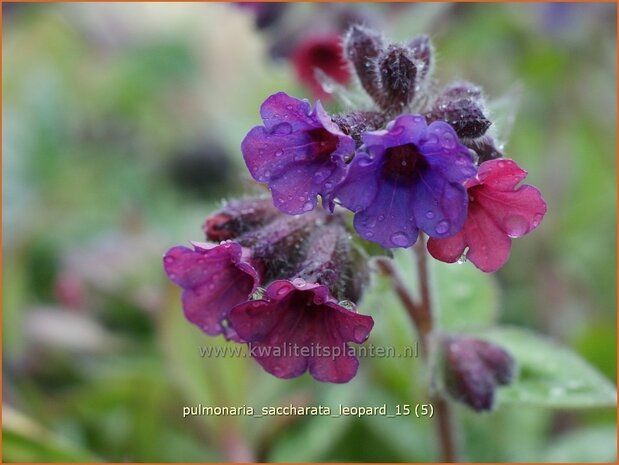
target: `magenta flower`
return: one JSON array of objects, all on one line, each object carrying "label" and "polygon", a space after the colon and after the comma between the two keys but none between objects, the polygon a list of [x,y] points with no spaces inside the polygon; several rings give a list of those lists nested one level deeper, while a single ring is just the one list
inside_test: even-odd
[{"label": "magenta flower", "polygon": [[252,355],[267,372],[284,379],[298,377],[308,370],[315,379],[325,382],[342,383],[350,381],[356,374],[359,362],[348,342],[362,343],[366,340],[373,325],[373,319],[369,316],[359,314],[340,305],[334,300],[326,286],[308,283],[298,278],[293,280],[276,280],[268,286],[264,300],[248,301],[237,306],[229,313],[229,321],[232,327],[244,341],[250,343]]},{"label": "magenta flower", "polygon": [[355,212],[354,227],[363,239],[374,241],[387,248],[408,247],[415,243],[420,229],[432,237],[448,237],[460,231],[466,217],[467,197],[462,183],[475,174],[475,169],[469,150],[460,143],[453,129],[446,122],[436,121],[428,125],[422,115],[402,115],[389,124],[386,129],[362,134],[367,153],[358,152],[351,165],[345,181],[338,187],[337,196],[345,207]]},{"label": "magenta flower", "polygon": [[226,329],[222,324],[230,310],[236,305],[247,300],[258,285],[260,280],[258,271],[254,268],[248,250],[233,242],[228,242],[217,245],[205,243],[193,242],[194,250],[181,246],[172,247],[163,258],[164,268],[170,279],[183,289],[182,304],[186,318],[209,335],[226,334]]},{"label": "magenta flower", "polygon": [[452,237],[444,239],[429,239],[428,250],[433,257],[441,261],[452,263],[459,259],[468,246],[467,258],[479,269],[486,272],[497,271],[508,259],[511,247],[511,238],[518,238],[532,231],[541,223],[547,208],[540,192],[534,187],[527,185],[516,187],[528,174],[511,159],[497,159],[481,163],[477,176],[464,183],[470,200],[468,216],[461,232]]},{"label": "magenta flower", "polygon": [[280,92],[269,97],[262,105],[260,111],[265,126],[254,127],[243,140],[241,147],[244,159],[251,174],[257,181],[267,183],[272,192],[274,205],[284,213],[298,214],[315,209],[318,195],[323,196],[323,202],[332,210],[333,206],[332,199],[334,189],[344,177],[347,171],[346,160],[353,156],[355,145],[353,139],[343,133],[327,114],[318,101],[313,110],[308,101],[294,98]]}]

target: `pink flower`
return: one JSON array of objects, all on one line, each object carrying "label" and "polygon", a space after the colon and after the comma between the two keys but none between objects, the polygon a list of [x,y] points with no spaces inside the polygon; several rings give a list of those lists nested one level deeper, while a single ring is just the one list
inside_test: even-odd
[{"label": "pink flower", "polygon": [[226,328],[222,324],[231,308],[238,304],[247,300],[258,285],[260,280],[258,272],[254,267],[250,255],[250,251],[233,242],[226,242],[218,245],[205,243],[193,242],[194,250],[181,246],[172,247],[163,258],[164,268],[170,280],[182,288],[182,304],[186,318],[209,335],[215,335],[226,332]]},{"label": "pink flower", "polygon": [[467,257],[476,267],[485,272],[494,272],[504,265],[508,259],[511,247],[511,239],[523,236],[539,226],[547,210],[546,204],[539,191],[531,185],[515,186],[528,175],[511,159],[497,159],[484,162],[480,166],[476,177],[469,179],[465,184],[469,198],[468,214],[463,229],[452,237],[441,239],[431,238],[428,242],[428,251],[436,259],[450,263],[457,261],[468,247]]},{"label": "pink flower", "polygon": [[348,341],[362,344],[367,338],[373,326],[373,319],[369,316],[359,314],[338,304],[326,286],[307,282],[299,278],[291,280],[276,280],[269,285],[264,299],[245,302],[233,308],[229,315],[229,322],[240,338],[252,345],[252,355],[267,372],[284,379],[298,377],[308,370],[312,376],[319,381],[335,383],[346,383],[356,375],[359,363],[353,349],[347,345]]}]

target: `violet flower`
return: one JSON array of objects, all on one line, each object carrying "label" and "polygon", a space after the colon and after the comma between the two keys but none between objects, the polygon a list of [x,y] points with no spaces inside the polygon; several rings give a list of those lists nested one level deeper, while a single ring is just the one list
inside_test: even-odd
[{"label": "violet flower", "polygon": [[316,207],[318,195],[322,196],[324,204],[333,209],[333,193],[336,186],[345,176],[347,169],[346,161],[353,155],[355,147],[353,139],[343,133],[327,114],[318,101],[313,110],[308,101],[294,98],[280,91],[266,99],[259,110],[265,126],[254,127],[240,144],[244,159],[251,174],[257,181],[267,183],[272,192],[274,205],[283,212],[294,215],[312,210]]},{"label": "violet flower", "polygon": [[385,248],[408,247],[415,243],[420,229],[432,237],[448,237],[460,231],[466,217],[467,205],[467,195],[462,183],[475,174],[475,167],[468,149],[461,144],[453,129],[445,122],[437,121],[428,125],[422,115],[402,115],[389,124],[385,130],[367,132],[362,136],[366,152],[357,152],[346,178],[337,190],[337,196],[343,205],[355,213],[354,226],[361,237],[378,243]]}]

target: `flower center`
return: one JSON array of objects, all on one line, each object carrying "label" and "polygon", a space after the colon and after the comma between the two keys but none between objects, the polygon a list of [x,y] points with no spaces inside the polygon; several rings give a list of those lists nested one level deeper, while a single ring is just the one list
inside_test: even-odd
[{"label": "flower center", "polygon": [[318,161],[327,161],[331,155],[336,150],[338,143],[338,137],[334,135],[324,128],[317,128],[306,131],[311,141],[311,155],[313,160]]},{"label": "flower center", "polygon": [[427,167],[428,163],[415,144],[410,143],[404,145],[388,148],[385,154],[386,160],[383,166],[383,177],[394,182],[411,182],[420,170]]}]

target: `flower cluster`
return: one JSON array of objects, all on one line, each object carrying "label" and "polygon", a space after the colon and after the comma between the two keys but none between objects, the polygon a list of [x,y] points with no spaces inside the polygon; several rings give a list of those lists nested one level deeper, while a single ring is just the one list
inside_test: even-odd
[{"label": "flower cluster", "polygon": [[[231,201],[219,211],[208,217],[203,227],[207,242],[193,242],[193,248],[178,246],[171,248],[163,258],[164,268],[169,278],[183,289],[182,304],[186,318],[209,335],[223,334],[227,339],[242,343],[251,343],[254,349],[251,353],[266,371],[281,378],[297,377],[307,371],[317,380],[337,383],[348,382],[357,372],[358,360],[347,348],[347,342],[364,343],[373,325],[372,317],[357,314],[353,302],[359,299],[367,278],[365,266],[351,245],[350,237],[342,217],[318,210],[302,216],[281,215],[271,204],[270,199],[254,199]],[[302,349],[292,353],[287,349],[293,345]],[[314,351],[315,347],[322,347],[322,354]]]},{"label": "flower cluster", "polygon": [[347,35],[343,46],[349,67],[376,107],[329,116],[319,101],[314,105],[281,92],[268,97],[259,110],[264,124],[253,128],[244,139],[241,147],[245,162],[255,180],[267,184],[272,193],[274,205],[285,214],[296,215],[314,210],[321,198],[323,207],[333,213],[336,203],[354,213],[354,228],[361,237],[387,248],[411,247],[422,231],[430,237],[428,247],[432,256],[441,261],[453,262],[465,255],[474,265],[486,272],[496,271],[507,261],[512,239],[527,234],[539,225],[546,211],[546,205],[538,190],[531,186],[516,186],[527,175],[513,160],[505,159],[488,131],[492,124],[485,113],[485,102],[481,88],[467,82],[456,82],[433,94],[433,48],[427,35],[418,36],[406,44],[388,43],[373,31],[355,25]]}]

